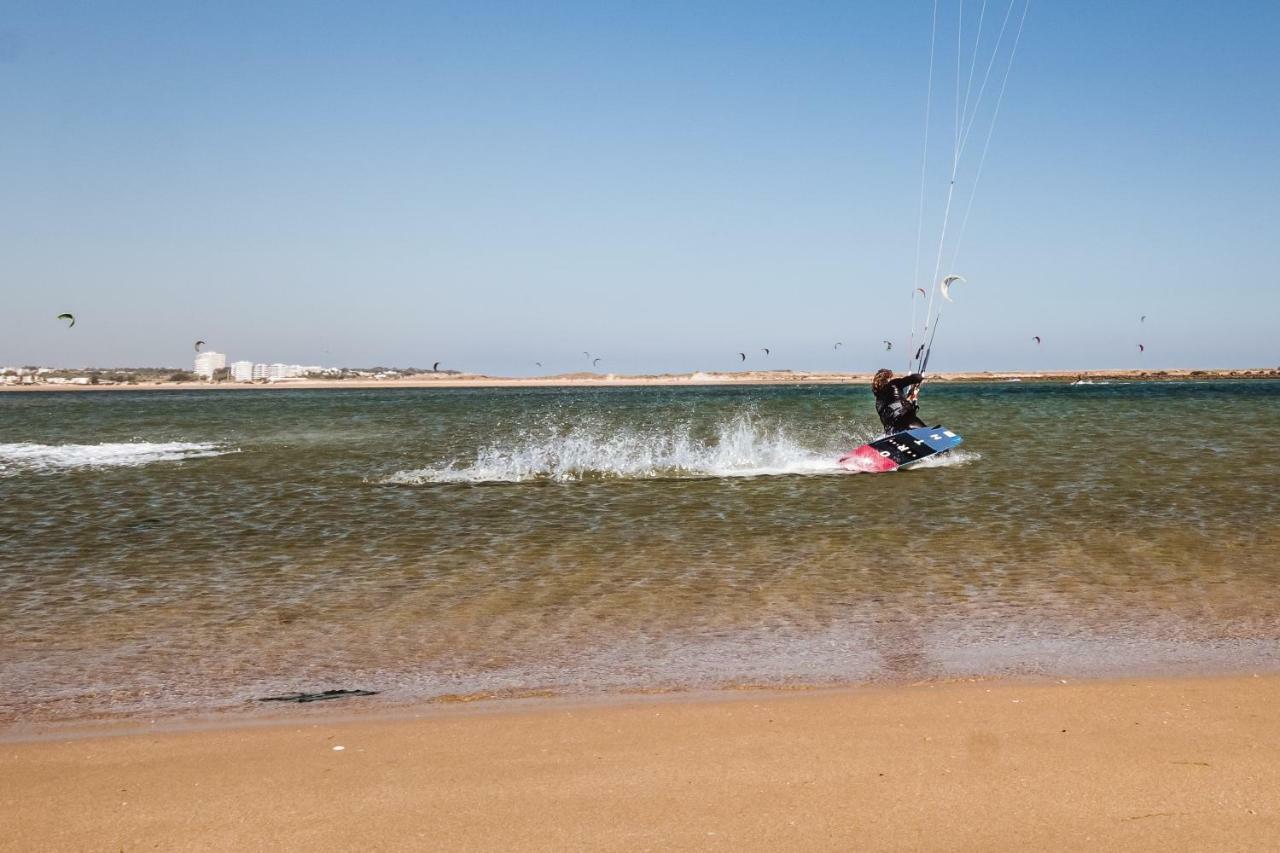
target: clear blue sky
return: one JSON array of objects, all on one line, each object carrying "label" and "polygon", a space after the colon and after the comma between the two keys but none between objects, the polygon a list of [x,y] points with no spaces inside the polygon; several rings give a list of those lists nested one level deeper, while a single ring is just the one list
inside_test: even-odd
[{"label": "clear blue sky", "polygon": [[[751,366],[865,370],[886,361],[880,339],[898,340],[890,366],[900,367],[909,323],[931,2],[827,3],[64,3],[41,0],[5,4],[0,17],[0,364],[188,364],[195,337],[236,358],[309,363],[430,365],[515,374],[585,368],[584,349],[604,357],[599,369],[624,372],[734,368],[743,349]],[[1274,366],[1280,363],[1275,247],[1280,244],[1280,4],[1034,0],[956,269],[968,278],[938,327],[938,370],[1093,367]],[[953,85],[956,1],[941,1],[939,87]],[[949,146],[953,90],[941,88],[933,109],[935,140]],[[930,242],[946,175],[930,176]],[[991,0],[985,32],[992,35],[1006,4]],[[52,319],[64,310],[80,317],[72,331]],[[982,4],[969,0],[964,9],[969,33]]]}]

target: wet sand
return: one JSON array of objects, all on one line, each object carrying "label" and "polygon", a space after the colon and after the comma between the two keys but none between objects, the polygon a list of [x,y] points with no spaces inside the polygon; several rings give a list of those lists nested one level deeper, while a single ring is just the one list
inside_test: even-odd
[{"label": "wet sand", "polygon": [[1035,684],[969,682],[805,692],[625,700],[610,705],[530,704],[424,710],[420,719],[347,719],[299,713],[298,720],[221,730],[141,733],[0,744],[0,807],[6,816],[0,850],[738,850],[1264,849],[1280,835],[1280,676]]}]

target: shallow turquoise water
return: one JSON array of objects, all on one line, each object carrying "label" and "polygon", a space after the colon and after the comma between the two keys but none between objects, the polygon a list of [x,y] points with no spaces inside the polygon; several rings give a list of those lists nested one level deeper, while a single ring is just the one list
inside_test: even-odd
[{"label": "shallow turquoise water", "polygon": [[1280,640],[1280,382],[936,385],[926,390],[925,417],[965,434],[964,449],[940,465],[880,477],[839,473],[833,460],[876,432],[868,390],[852,387],[0,393],[0,719],[27,721],[231,709],[273,692],[355,686],[384,690],[382,700],[533,691],[586,692],[1004,674],[1075,675],[1275,668]]}]

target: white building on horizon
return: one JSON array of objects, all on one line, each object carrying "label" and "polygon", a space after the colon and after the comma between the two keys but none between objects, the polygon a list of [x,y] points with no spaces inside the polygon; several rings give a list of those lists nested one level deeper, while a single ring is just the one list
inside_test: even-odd
[{"label": "white building on horizon", "polygon": [[311,374],[322,374],[333,370],[317,366],[308,366],[278,363],[267,364],[241,360],[230,364],[230,378],[237,382],[274,381],[303,378]]},{"label": "white building on horizon", "polygon": [[194,373],[198,376],[211,380],[215,371],[226,367],[226,354],[212,351],[197,353],[194,362]]},{"label": "white building on horizon", "polygon": [[251,361],[244,360],[233,362],[230,366],[230,376],[233,381],[240,382],[252,382],[254,365]]},{"label": "white building on horizon", "polygon": [[299,365],[294,365],[279,363],[274,363],[269,366],[268,378],[273,380],[299,378],[304,376],[304,369]]}]

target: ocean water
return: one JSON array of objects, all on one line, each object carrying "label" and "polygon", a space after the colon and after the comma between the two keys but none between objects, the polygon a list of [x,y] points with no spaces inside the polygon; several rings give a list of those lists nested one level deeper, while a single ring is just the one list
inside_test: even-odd
[{"label": "ocean water", "polygon": [[878,432],[867,388],[848,386],[677,388],[0,393],[0,721],[6,724],[253,710],[254,698],[288,691],[356,687],[383,691],[375,702],[905,680],[990,675],[1046,677],[1280,669],[1280,382],[931,385],[923,414],[964,434],[963,449],[917,470],[880,475],[842,473],[834,459]]}]

